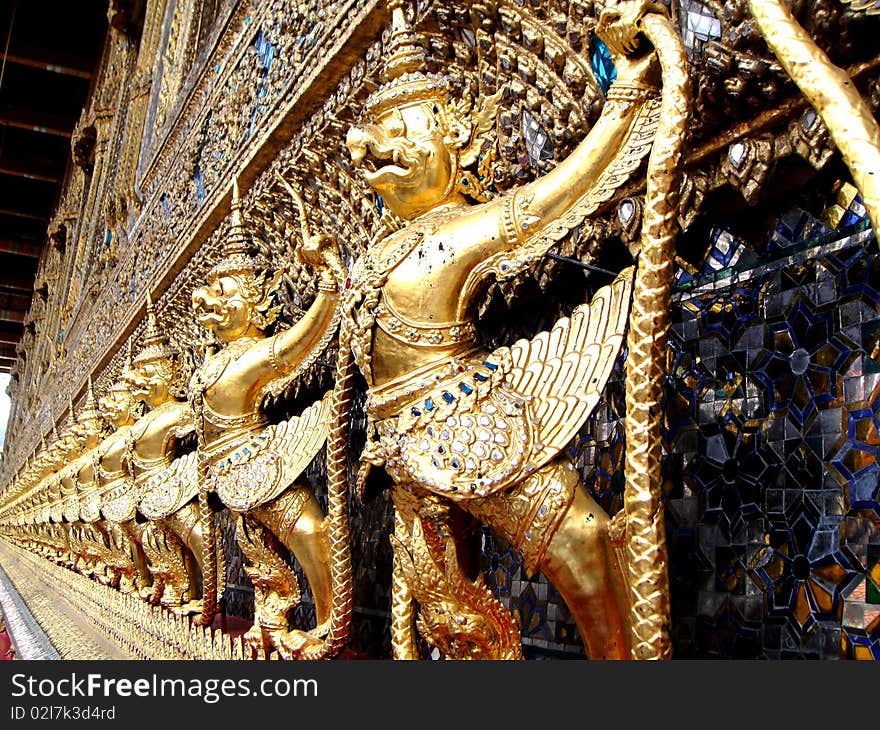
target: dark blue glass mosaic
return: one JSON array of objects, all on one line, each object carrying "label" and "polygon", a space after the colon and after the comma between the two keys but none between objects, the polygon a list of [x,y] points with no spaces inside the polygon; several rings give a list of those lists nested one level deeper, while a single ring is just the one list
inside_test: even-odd
[{"label": "dark blue glass mosaic", "polygon": [[[690,272],[678,271],[665,386],[664,468],[675,656],[746,658],[880,658],[880,462],[880,257],[871,237],[842,238],[864,229],[864,209],[857,195],[834,227],[799,208],[783,214],[763,250],[753,250],[725,231],[713,230],[704,262]],[[611,512],[619,508],[624,454],[622,380],[612,383],[572,452],[596,498]],[[799,255],[775,266],[783,251]]]}]

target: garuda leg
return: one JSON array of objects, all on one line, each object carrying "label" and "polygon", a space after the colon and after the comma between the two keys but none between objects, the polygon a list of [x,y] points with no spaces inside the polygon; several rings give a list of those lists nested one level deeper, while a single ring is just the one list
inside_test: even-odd
[{"label": "garuda leg", "polygon": [[[283,654],[295,656],[301,646],[323,635],[330,614],[331,590],[329,547],[324,522],[324,515],[311,490],[304,486],[295,485],[275,499],[250,511],[239,520],[237,535],[243,552],[250,565],[245,567],[255,584],[255,622],[251,638],[256,644],[258,632],[260,641],[267,649],[271,645]],[[281,556],[288,551],[296,558],[304,572],[314,597],[317,627],[308,633],[289,629],[289,613],[300,602],[300,589],[295,576]],[[258,543],[254,537],[263,533],[264,539]]]},{"label": "garuda leg", "polygon": [[610,520],[604,511],[585,490],[571,462],[566,457],[558,457],[516,486],[501,494],[486,498],[463,501],[462,506],[524,552],[525,568],[531,573],[539,571],[549,579],[563,597],[576,622],[590,658],[629,659],[630,611],[625,574],[619,559],[619,553],[609,534]]}]

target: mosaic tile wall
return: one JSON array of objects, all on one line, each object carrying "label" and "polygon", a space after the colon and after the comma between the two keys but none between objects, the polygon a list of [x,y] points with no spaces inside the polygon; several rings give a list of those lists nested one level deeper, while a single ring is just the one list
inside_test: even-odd
[{"label": "mosaic tile wall", "polygon": [[[714,231],[711,249],[701,270],[678,273],[666,388],[665,477],[675,656],[753,658],[880,658],[880,536],[878,411],[880,404],[880,260],[859,199],[845,186],[838,195],[843,203],[827,211],[833,227],[796,207],[784,213],[763,252],[752,251],[726,231]],[[619,508],[623,486],[623,383],[618,379],[575,451],[599,500],[612,512]]]},{"label": "mosaic tile wall", "polygon": [[[678,270],[666,392],[665,480],[675,656],[679,658],[880,658],[880,339],[880,259],[859,198],[845,185],[823,221],[798,207],[786,211],[761,251],[753,250],[725,230],[714,230],[705,263],[694,271]],[[584,653],[572,618],[560,596],[542,576],[526,578],[519,554],[487,529],[483,534],[483,571],[486,582],[519,622],[527,658],[582,658]],[[391,507],[386,493],[351,508],[356,610],[350,646],[354,656],[390,657],[389,616]],[[623,354],[604,399],[570,450],[597,500],[612,514],[623,505]],[[230,614],[252,616],[252,588],[232,553],[226,597]],[[305,627],[315,620],[307,591],[295,621]],[[320,493],[321,474],[310,476]]]}]

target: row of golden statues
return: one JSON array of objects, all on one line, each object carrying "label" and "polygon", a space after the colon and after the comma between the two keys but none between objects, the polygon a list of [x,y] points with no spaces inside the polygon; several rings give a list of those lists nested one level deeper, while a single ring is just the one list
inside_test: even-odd
[{"label": "row of golden statues", "polygon": [[[363,122],[347,133],[350,157],[402,226],[376,240],[348,272],[331,237],[309,232],[298,190],[283,181],[302,212],[302,236],[294,255],[318,272],[317,295],[295,325],[272,336],[280,276],[255,245],[242,213],[236,185],[223,256],[192,295],[193,317],[225,345],[196,368],[184,395],[175,391],[178,363],[148,301],[146,335],[108,395],[96,402],[90,383],[85,405],[20,477],[23,497],[3,518],[5,534],[48,558],[206,625],[212,622],[225,573],[214,517],[219,508],[235,515],[237,540],[255,591],[255,617],[247,641],[290,658],[331,657],[345,645],[352,608],[346,457],[353,377],[358,369],[367,382],[367,439],[356,484],[363,489],[371,469],[383,468],[391,478],[395,519],[391,641],[396,658],[417,658],[416,631],[448,658],[520,658],[520,635],[512,616],[482,583],[467,524],[476,518],[521,550],[527,570],[545,574],[566,600],[591,658],[668,658],[668,587],[659,482],[659,413],[682,149],[690,103],[686,55],[662,5],[626,0],[605,9],[596,31],[611,51],[617,75],[598,123],[569,157],[540,179],[478,204],[478,177],[468,171],[483,151],[499,97],[459,103],[453,78],[426,72],[422,42],[409,26],[402,0],[390,0],[393,24],[384,83],[367,99]],[[473,320],[476,299],[491,279],[512,277],[536,264],[556,242],[601,207],[646,159],[647,191],[637,267],[629,267],[549,331],[487,353],[477,342]],[[564,449],[596,406],[624,343],[627,347],[626,509],[611,519],[589,495]],[[331,343],[338,344],[334,388],[288,421],[270,423],[260,404],[315,364]],[[316,625],[307,631],[290,625],[301,591],[286,555],[298,561],[314,595]],[[329,506],[325,515],[302,472],[321,453],[326,461]],[[180,456],[181,444],[194,437],[196,448]]]}]

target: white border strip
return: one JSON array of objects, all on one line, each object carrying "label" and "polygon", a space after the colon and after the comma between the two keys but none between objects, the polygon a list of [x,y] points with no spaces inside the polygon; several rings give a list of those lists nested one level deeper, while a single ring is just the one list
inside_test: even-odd
[{"label": "white border strip", "polygon": [[7,630],[16,652],[16,657],[25,660],[60,660],[61,658],[46,634],[33,616],[5,573],[0,566],[0,606],[5,618]]}]

